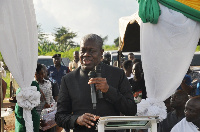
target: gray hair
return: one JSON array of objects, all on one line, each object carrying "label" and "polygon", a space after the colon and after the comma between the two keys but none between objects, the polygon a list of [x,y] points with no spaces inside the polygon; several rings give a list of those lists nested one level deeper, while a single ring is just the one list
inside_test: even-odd
[{"label": "gray hair", "polygon": [[92,41],[99,45],[99,46],[101,49],[103,45],[103,41],[101,37],[95,34],[87,34],[89,35],[85,35],[82,39],[83,42],[90,41]]}]

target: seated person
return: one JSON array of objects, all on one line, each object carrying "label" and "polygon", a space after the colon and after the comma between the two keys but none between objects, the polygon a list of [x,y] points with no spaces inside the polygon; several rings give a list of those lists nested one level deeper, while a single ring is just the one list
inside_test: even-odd
[{"label": "seated person", "polygon": [[199,115],[200,107],[200,96],[195,96],[197,97],[193,97],[189,99],[186,103],[185,108],[185,118],[184,118],[172,128],[171,132],[199,132],[200,130],[200,113]]},{"label": "seated person", "polygon": [[181,120],[185,117],[184,112],[185,104],[188,100],[189,98],[187,93],[182,90],[179,90],[175,92],[171,97],[170,104],[172,108],[173,108],[175,109],[167,114],[167,118],[165,119],[161,122],[159,124],[158,132],[170,132],[173,127]]}]

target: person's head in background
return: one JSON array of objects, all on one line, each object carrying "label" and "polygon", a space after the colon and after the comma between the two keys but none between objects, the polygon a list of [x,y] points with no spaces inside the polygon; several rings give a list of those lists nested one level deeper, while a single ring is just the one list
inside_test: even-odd
[{"label": "person's head in background", "polygon": [[81,41],[80,46],[80,58],[81,68],[84,70],[93,70],[95,66],[99,64],[101,61],[102,56],[104,51],[102,48],[103,44],[103,41],[101,37],[95,34],[89,34],[85,36],[84,36]]},{"label": "person's head in background", "polygon": [[114,61],[113,65],[114,67],[118,67],[118,62],[116,61]]},{"label": "person's head in background", "polygon": [[57,66],[61,66],[61,63],[62,59],[61,58],[61,54],[56,54],[52,56],[54,65],[57,67]]},{"label": "person's head in background", "polygon": [[104,52],[103,57],[103,58],[102,62],[108,65],[110,65],[111,59],[111,54],[109,52]]},{"label": "person's head in background", "polygon": [[170,104],[171,96],[164,101],[164,102],[167,109],[167,113],[171,112],[172,110],[173,112],[173,109]]},{"label": "person's head in background", "polygon": [[35,74],[35,78],[39,83],[43,83],[44,79],[43,81],[44,77],[44,70],[42,64],[37,64],[37,66]]},{"label": "person's head in background", "polygon": [[136,81],[137,81],[141,80],[143,76],[143,72],[142,63],[138,62],[137,62],[133,65],[132,70],[133,74],[134,72],[134,78],[132,78]]},{"label": "person's head in background", "polygon": [[42,64],[44,72],[44,79],[48,80],[48,74],[47,76],[48,72],[47,67],[43,64]]},{"label": "person's head in background", "polygon": [[132,60],[133,62],[134,58],[134,54],[133,53],[129,53],[128,56],[128,60]]},{"label": "person's head in background", "polygon": [[75,51],[73,52],[74,60],[76,63],[79,61],[79,51]]},{"label": "person's head in background", "polygon": [[200,113],[199,115],[200,109],[200,96],[196,96],[191,98],[186,102],[185,108],[185,112],[186,120],[189,122],[191,122],[199,128],[200,128]]},{"label": "person's head in background", "polygon": [[127,77],[130,77],[132,72],[132,67],[133,65],[131,60],[127,60],[123,62],[122,67]]},{"label": "person's head in background", "polygon": [[181,90],[177,90],[171,97],[170,102],[170,106],[176,110],[179,110],[184,111],[185,105],[189,98],[187,93],[185,91]]},{"label": "person's head in background", "polygon": [[133,60],[133,64],[137,63],[138,62],[142,63],[140,59],[134,58]]}]

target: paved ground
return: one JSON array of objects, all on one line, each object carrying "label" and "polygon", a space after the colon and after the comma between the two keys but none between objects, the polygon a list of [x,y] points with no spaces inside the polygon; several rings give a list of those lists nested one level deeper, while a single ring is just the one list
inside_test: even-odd
[{"label": "paved ground", "polygon": [[4,130],[5,128],[6,132],[14,132],[15,128],[15,116],[14,111],[12,114],[4,118],[6,125],[4,125]]},{"label": "paved ground", "polygon": [[[4,126],[4,130],[6,130],[6,132],[14,132],[15,128],[15,116],[14,111],[12,114],[6,117],[4,117],[5,122],[6,124]],[[3,106],[4,108],[8,108],[10,106],[15,106],[15,103],[10,103],[8,99],[9,98],[5,98],[3,102]]]}]

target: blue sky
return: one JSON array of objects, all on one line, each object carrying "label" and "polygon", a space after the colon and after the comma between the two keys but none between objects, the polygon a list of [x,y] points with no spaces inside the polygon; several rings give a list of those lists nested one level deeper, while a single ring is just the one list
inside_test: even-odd
[{"label": "blue sky", "polygon": [[104,44],[113,44],[114,39],[119,36],[119,23],[118,21],[120,17],[129,16],[136,12],[138,9],[138,4],[136,0],[33,0],[35,8],[37,23],[41,24],[43,32],[49,33],[53,33],[55,27],[57,28],[63,26],[69,28],[73,31],[79,33],[76,39],[73,40],[79,44],[81,38],[85,35],[90,33],[94,33],[99,35],[103,37],[108,35],[108,41]]}]

